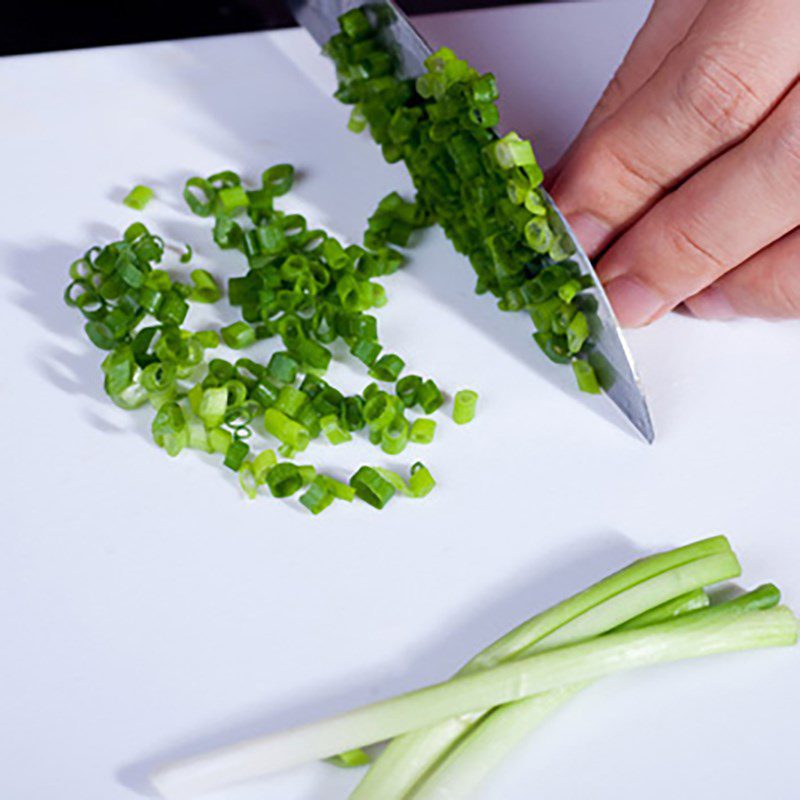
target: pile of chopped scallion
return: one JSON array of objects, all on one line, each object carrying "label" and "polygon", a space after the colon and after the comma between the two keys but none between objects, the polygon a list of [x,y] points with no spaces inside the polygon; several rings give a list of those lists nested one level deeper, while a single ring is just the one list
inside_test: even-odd
[{"label": "pile of chopped scallion", "polygon": [[[388,163],[404,161],[417,190],[417,201],[427,219],[439,223],[457,250],[468,257],[477,275],[476,293],[493,292],[501,310],[529,312],[536,328],[533,338],[545,353],[555,363],[572,365],[580,390],[597,394],[610,378],[601,355],[592,349],[592,335],[598,300],[584,291],[594,284],[570,258],[576,248],[561,221],[544,200],[540,187],[543,177],[530,143],[512,132],[499,139],[492,131],[499,121],[497,86],[493,74],[480,74],[444,47],[425,60],[427,71],[415,80],[398,78],[398,61],[379,34],[388,8],[378,5],[373,8],[354,8],[340,17],[340,32],[331,37],[323,50],[336,64],[339,86],[334,96],[353,107],[348,128],[357,133],[368,127]],[[386,237],[405,235],[410,223],[403,219],[387,229]]]},{"label": "pile of chopped scallion", "polygon": [[[356,497],[381,510],[395,494],[424,498],[436,483],[423,463],[414,462],[407,479],[388,469],[362,465],[346,484],[293,461],[316,438],[335,446],[347,443],[361,430],[387,455],[400,455],[410,443],[423,446],[433,441],[437,423],[431,416],[446,400],[434,380],[404,373],[405,362],[398,354],[384,352],[373,311],[386,303],[386,293],[379,279],[400,269],[406,257],[389,245],[406,246],[413,231],[431,222],[420,206],[393,193],[383,199],[368,224],[364,246],[343,244],[323,230],[309,228],[304,216],[275,208],[275,200],[292,189],[294,168],[284,163],[265,170],[260,188],[245,188],[238,174],[228,171],[187,180],[183,195],[194,214],[214,218],[213,239],[220,248],[239,250],[247,260],[247,273],[228,280],[228,301],[241,312],[241,319],[218,330],[191,331],[183,327],[191,303],[216,303],[223,293],[208,271],[189,268],[188,281],[174,280],[162,266],[165,242],[138,221],[128,227],[120,241],[92,248],[71,265],[65,301],[86,317],[85,332],[93,344],[109,353],[102,364],[106,391],[117,405],[130,410],[149,403],[156,411],[151,425],[154,442],[173,456],[188,448],[221,455],[224,466],[238,474],[242,489],[253,499],[264,485],[274,497],[283,498],[302,492],[298,500],[312,513],[318,514],[337,500],[351,501]],[[343,341],[354,359],[373,379],[360,394],[345,395],[323,378],[332,358],[330,344]],[[264,364],[244,356],[231,360],[207,355],[221,344],[241,352],[258,341],[275,338],[283,344]],[[453,418],[459,425],[473,418],[477,394],[465,389],[455,394]],[[276,441],[278,449],[254,447],[254,433]],[[138,208],[151,197],[136,186]],[[187,265],[194,255],[189,245],[179,260]]]},{"label": "pile of chopped scallion", "polygon": [[360,766],[371,761],[364,747],[383,741],[390,742],[349,797],[353,800],[457,800],[469,797],[497,764],[552,714],[604,676],[651,665],[749,649],[796,645],[798,638],[798,621],[790,609],[780,605],[780,591],[770,583],[731,599],[714,602],[705,587],[740,576],[741,567],[726,538],[718,536],[639,560],[553,607],[528,619],[477,654],[452,679],[312,723],[237,743],[163,767],[154,774],[153,782],[166,800],[187,800],[235,783],[324,758],[339,766]]}]

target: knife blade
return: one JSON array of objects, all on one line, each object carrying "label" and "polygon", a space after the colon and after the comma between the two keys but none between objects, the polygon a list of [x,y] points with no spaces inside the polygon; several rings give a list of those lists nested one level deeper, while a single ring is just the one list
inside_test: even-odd
[{"label": "knife blade", "polygon": [[[590,260],[571,230],[566,220],[548,193],[541,190],[546,202],[561,222],[574,245],[575,251],[571,257],[577,262],[582,274],[590,276],[598,307],[590,322],[592,330],[592,349],[588,358],[594,367],[603,391],[640,433],[649,444],[653,442],[655,433],[640,378],[621,328]],[[359,6],[382,7],[388,10],[379,34],[397,55],[400,65],[401,77],[414,78],[426,71],[424,61],[433,51],[400,8],[391,0],[291,0],[285,1],[298,23],[322,46],[339,30],[338,18],[348,10]]]}]

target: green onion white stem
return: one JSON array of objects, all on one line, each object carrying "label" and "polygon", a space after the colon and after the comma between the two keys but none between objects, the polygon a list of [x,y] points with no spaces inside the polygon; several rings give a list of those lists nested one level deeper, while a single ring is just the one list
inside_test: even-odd
[{"label": "green onion white stem", "polygon": [[154,783],[165,797],[176,800],[193,796],[239,782],[382,741],[420,727],[431,725],[458,715],[494,707],[540,693],[599,678],[612,673],[655,664],[737,650],[796,644],[798,632],[797,621],[790,610],[783,607],[736,616],[712,608],[644,629],[614,633],[593,640],[536,655],[383,701],[315,723],[243,742],[209,754],[180,762],[155,773]]},{"label": "green onion white stem", "polygon": [[[740,567],[725,536],[717,536],[640,560],[557,605],[529,619],[474,657],[457,675],[467,675],[517,657],[531,647],[555,646],[602,634],[645,612],[686,592],[736,577],[740,574]],[[352,794],[350,800],[401,800],[480,716],[482,712],[459,719],[449,720],[428,730],[415,731],[392,742],[375,762]]]}]

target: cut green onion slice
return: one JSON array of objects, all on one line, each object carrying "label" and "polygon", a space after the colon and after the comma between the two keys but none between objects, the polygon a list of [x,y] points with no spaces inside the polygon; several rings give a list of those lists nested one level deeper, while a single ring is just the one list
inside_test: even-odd
[{"label": "cut green onion slice", "polygon": [[573,370],[580,389],[586,393],[600,394],[600,386],[597,376],[593,367],[586,361],[575,359],[572,363]]},{"label": "cut green onion slice", "polygon": [[245,461],[239,469],[239,482],[242,489],[249,499],[256,499],[259,485],[254,472],[253,463],[249,461]]},{"label": "cut green onion slice", "polygon": [[252,468],[255,481],[258,485],[263,485],[266,481],[267,476],[269,472],[277,463],[277,456],[273,450],[269,449],[261,452],[253,459]]},{"label": "cut green onion slice", "polygon": [[144,185],[137,185],[127,194],[123,201],[125,205],[135,210],[143,210],[154,197],[154,192],[152,188]]},{"label": "cut green onion slice", "polygon": [[434,438],[437,424],[434,420],[426,418],[417,418],[411,426],[409,437],[411,442],[419,444],[428,444],[432,442]]},{"label": "cut green onion slice", "polygon": [[454,399],[453,419],[456,424],[465,424],[471,422],[474,418],[476,411],[478,396],[476,392],[467,389],[456,392]]},{"label": "cut green onion slice", "polygon": [[388,481],[374,468],[363,466],[350,478],[350,485],[355,491],[357,497],[377,509],[382,509],[395,493],[395,487]]},{"label": "cut green onion slice", "polygon": [[319,474],[318,479],[324,483],[325,487],[335,498],[348,502],[352,502],[356,495],[354,488],[331,477]]},{"label": "cut green onion slice", "polygon": [[224,465],[230,469],[238,472],[247,456],[250,449],[248,444],[241,440],[233,440],[226,453],[224,461]]},{"label": "cut green onion slice", "polygon": [[282,412],[275,408],[268,408],[264,413],[263,421],[266,431],[297,452],[305,450],[311,440],[305,427],[288,417]]},{"label": "cut green onion slice", "polygon": [[405,362],[398,356],[394,354],[387,354],[377,359],[373,364],[369,371],[369,375],[377,380],[388,382],[395,382],[405,366]]},{"label": "cut green onion slice", "polygon": [[224,421],[228,406],[228,389],[224,387],[212,387],[202,391],[202,393],[197,414],[208,428],[216,428]]},{"label": "cut green onion slice", "polygon": [[410,427],[408,421],[400,414],[396,414],[389,424],[381,429],[381,438],[380,442],[382,451],[390,455],[396,455],[402,452],[405,448],[409,440],[409,433]]},{"label": "cut green onion slice", "polygon": [[325,416],[320,419],[320,423],[322,431],[332,446],[339,445],[352,440],[352,437],[350,433],[341,427],[338,416],[331,414]]},{"label": "cut green onion slice", "polygon": [[238,321],[224,327],[220,331],[223,342],[229,347],[233,349],[242,349],[251,345],[255,342],[256,338],[254,329],[246,322],[242,321]]},{"label": "cut green onion slice", "polygon": [[421,462],[417,462],[411,468],[410,477],[408,483],[408,488],[410,496],[414,498],[421,498],[426,496],[435,488],[436,483],[428,469]]},{"label": "cut green onion slice", "polygon": [[273,467],[267,474],[266,479],[269,489],[273,496],[277,498],[284,498],[290,496],[299,490],[303,485],[303,478],[297,466],[291,463],[286,462],[282,462]]},{"label": "cut green onion slice", "polygon": [[190,295],[189,299],[196,302],[209,303],[215,303],[221,298],[221,290],[210,273],[202,269],[196,269],[191,272],[191,276],[194,286]]},{"label": "cut green onion slice", "polygon": [[299,502],[307,508],[312,514],[317,515],[331,505],[334,499],[334,495],[330,492],[326,483],[320,477],[316,477],[311,483],[306,492],[299,498]]},{"label": "cut green onion slice", "polygon": [[432,380],[428,379],[422,383],[417,392],[417,401],[423,410],[425,414],[431,414],[443,405],[444,399],[441,392],[437,386]]}]

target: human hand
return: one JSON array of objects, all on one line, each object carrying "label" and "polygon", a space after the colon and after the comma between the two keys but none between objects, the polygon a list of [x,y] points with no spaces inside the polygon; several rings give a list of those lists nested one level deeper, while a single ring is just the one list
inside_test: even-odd
[{"label": "human hand", "polygon": [[739,315],[800,318],[800,0],[655,0],[653,11],[585,127],[557,167],[551,192],[591,257],[604,252],[596,268],[622,324],[633,327],[648,324],[682,303],[697,317],[722,319]]}]

